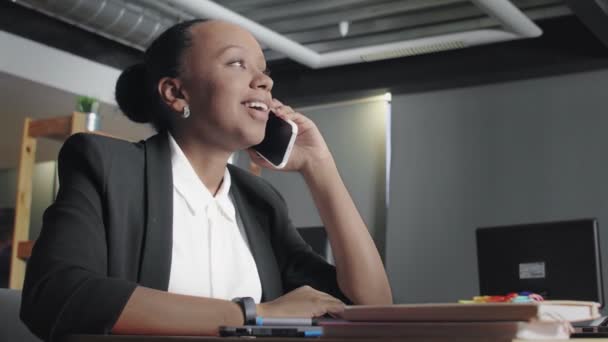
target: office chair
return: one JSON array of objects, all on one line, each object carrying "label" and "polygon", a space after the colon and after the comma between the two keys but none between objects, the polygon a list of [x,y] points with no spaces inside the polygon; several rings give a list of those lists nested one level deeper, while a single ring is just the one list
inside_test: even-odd
[{"label": "office chair", "polygon": [[25,342],[43,342],[34,335],[33,335],[20,319],[19,315],[21,298],[21,291],[3,288],[0,288],[0,341],[5,341],[10,342],[14,341]]}]

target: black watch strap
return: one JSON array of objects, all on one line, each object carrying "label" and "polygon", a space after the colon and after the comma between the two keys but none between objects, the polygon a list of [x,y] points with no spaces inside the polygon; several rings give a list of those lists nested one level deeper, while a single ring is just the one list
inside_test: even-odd
[{"label": "black watch strap", "polygon": [[257,316],[256,311],[256,305],[254,299],[251,297],[237,297],[231,300],[236,303],[240,306],[243,313],[244,319],[244,325],[255,325]]}]

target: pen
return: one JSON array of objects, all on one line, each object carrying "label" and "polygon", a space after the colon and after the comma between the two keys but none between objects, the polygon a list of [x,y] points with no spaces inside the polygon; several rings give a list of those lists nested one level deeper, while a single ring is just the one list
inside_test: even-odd
[{"label": "pen", "polygon": [[313,326],[313,318],[294,318],[288,317],[284,318],[268,317],[264,317],[258,316],[256,319],[256,325],[261,326]]}]

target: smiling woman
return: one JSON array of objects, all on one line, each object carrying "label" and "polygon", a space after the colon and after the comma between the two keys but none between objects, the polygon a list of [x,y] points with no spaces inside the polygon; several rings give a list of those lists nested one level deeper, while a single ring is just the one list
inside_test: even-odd
[{"label": "smiling woman", "polygon": [[[60,188],[55,202],[45,211],[42,231],[29,260],[23,294],[21,317],[34,333],[46,340],[73,333],[106,334],[217,335],[219,326],[244,324],[258,316],[312,317],[340,313],[345,302],[359,304],[386,304],[392,302],[390,288],[377,250],[339,175],[333,158],[315,123],[271,96],[272,84],[260,46],[251,34],[237,26],[223,22],[194,20],[178,24],[160,35],[146,52],[144,61],[125,70],[116,84],[116,99],[124,113],[135,122],[152,123],[159,133],[145,141],[134,144],[110,138],[85,134],[74,135],[64,144],[59,157]],[[290,159],[282,171],[298,171],[306,181],[322,219],[335,257],[336,267],[328,264],[302,240],[288,218],[287,206],[278,192],[266,181],[226,163],[233,152],[258,144],[263,139],[270,110],[298,125],[298,134]],[[251,151],[252,159],[262,167],[271,167]]]}]

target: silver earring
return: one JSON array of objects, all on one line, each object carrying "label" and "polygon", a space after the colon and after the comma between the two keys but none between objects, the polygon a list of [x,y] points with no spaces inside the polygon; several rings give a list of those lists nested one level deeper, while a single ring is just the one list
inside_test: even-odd
[{"label": "silver earring", "polygon": [[186,105],[183,110],[182,116],[185,120],[186,119],[189,117],[191,113],[190,114],[190,109],[188,105]]}]

